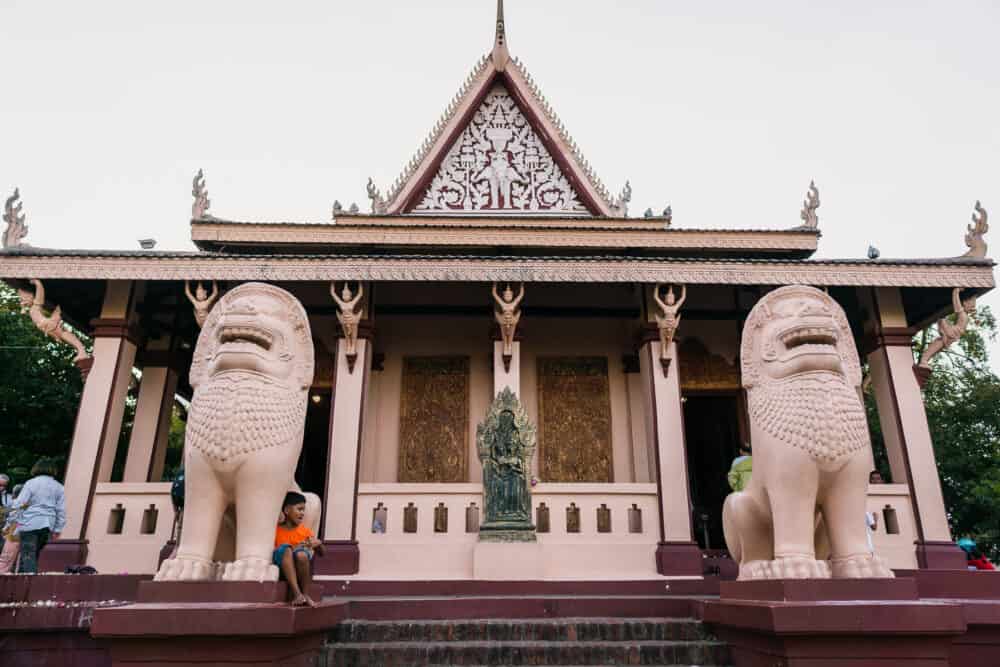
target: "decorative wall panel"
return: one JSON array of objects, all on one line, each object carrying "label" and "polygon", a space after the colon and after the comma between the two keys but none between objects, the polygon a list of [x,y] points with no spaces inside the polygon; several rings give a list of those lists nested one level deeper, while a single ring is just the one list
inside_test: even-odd
[{"label": "decorative wall panel", "polygon": [[540,471],[541,479],[547,482],[613,482],[610,400],[607,359],[603,357],[544,357],[538,359],[538,406]]},{"label": "decorative wall panel", "polygon": [[468,357],[408,357],[404,359],[401,395],[399,460],[398,482],[464,482],[468,480],[467,468],[470,367]]},{"label": "decorative wall panel", "polygon": [[738,365],[727,361],[723,356],[712,353],[698,338],[687,338],[680,343],[678,354],[679,358],[680,382],[682,390],[739,390],[741,385]]},{"label": "decorative wall panel", "polygon": [[469,124],[452,146],[415,212],[453,212],[457,213],[488,212],[495,214],[553,213],[588,214],[587,210],[580,202],[571,185],[506,89],[499,84],[489,92]]}]

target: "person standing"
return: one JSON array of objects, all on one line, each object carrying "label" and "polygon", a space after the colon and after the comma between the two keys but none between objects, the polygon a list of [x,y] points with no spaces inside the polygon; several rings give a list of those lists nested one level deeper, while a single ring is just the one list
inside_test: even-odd
[{"label": "person standing", "polygon": [[38,556],[48,542],[57,539],[65,524],[65,498],[63,485],[55,479],[57,472],[55,463],[49,459],[43,458],[34,465],[31,471],[32,477],[25,484],[19,495],[14,499],[13,504],[20,513],[18,524],[18,534],[21,543],[19,573],[36,573]]},{"label": "person standing", "polygon": [[17,520],[20,514],[13,506],[13,498],[19,494],[23,486],[19,484],[14,486],[4,522],[0,528],[0,532],[3,536],[3,545],[0,551],[0,574],[6,574],[12,572],[16,564],[20,548],[19,538],[17,534]]},{"label": "person standing", "polygon": [[9,477],[5,474],[0,474],[0,551],[2,551],[5,541],[2,529],[6,522],[6,518],[11,509],[9,506],[13,498],[11,494],[8,490],[8,486],[10,482]]}]

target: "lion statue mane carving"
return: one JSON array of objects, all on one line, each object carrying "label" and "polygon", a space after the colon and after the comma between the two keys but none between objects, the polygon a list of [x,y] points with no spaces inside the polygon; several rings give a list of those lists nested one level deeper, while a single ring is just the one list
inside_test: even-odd
[{"label": "lion statue mane carving", "polygon": [[[198,338],[189,377],[194,391],[186,432],[185,471],[186,510],[182,535],[176,555],[162,564],[155,580],[204,580],[209,579],[275,581],[279,571],[272,561],[275,525],[285,493],[296,487],[293,476],[302,446],[308,394],[313,378],[314,350],[308,318],[302,305],[287,291],[266,283],[245,283],[224,295],[208,316]],[[222,517],[235,506],[235,549],[232,545],[233,525],[225,525]],[[307,505],[313,509],[306,523],[315,523],[317,500],[314,495]],[[219,556],[232,561],[216,564],[212,556]]]},{"label": "lion statue mane carving", "polygon": [[744,326],[741,350],[742,379],[748,395],[753,451],[753,475],[746,490],[728,495],[723,508],[724,534],[730,553],[739,564],[739,579],[893,577],[891,570],[868,547],[865,518],[870,442],[864,409],[860,399],[861,368],[845,312],[827,293],[808,286],[785,286],[767,294],[754,306]]}]

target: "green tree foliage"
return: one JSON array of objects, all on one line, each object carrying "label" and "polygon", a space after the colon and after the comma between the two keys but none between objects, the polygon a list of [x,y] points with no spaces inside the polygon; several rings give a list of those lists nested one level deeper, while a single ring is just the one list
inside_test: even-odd
[{"label": "green tree foliage", "polygon": [[56,342],[42,334],[22,311],[17,292],[0,282],[0,470],[10,475],[15,482],[24,481],[32,464],[42,456],[52,457],[64,465],[69,449],[82,387],[81,375],[73,360],[75,353],[70,346]]}]

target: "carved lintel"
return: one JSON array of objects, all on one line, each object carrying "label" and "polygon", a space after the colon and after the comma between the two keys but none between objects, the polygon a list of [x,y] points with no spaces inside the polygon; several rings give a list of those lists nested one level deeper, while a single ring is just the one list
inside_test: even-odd
[{"label": "carved lintel", "polygon": [[23,240],[27,236],[28,228],[25,222],[25,216],[22,212],[22,205],[18,188],[15,188],[14,192],[5,202],[3,220],[7,225],[2,237],[2,248],[15,248],[24,245]]}]

